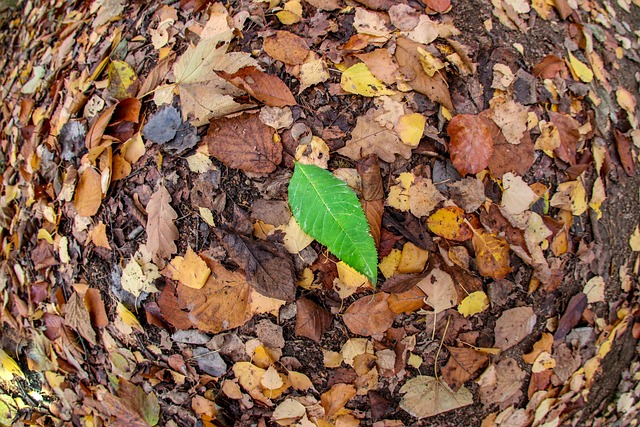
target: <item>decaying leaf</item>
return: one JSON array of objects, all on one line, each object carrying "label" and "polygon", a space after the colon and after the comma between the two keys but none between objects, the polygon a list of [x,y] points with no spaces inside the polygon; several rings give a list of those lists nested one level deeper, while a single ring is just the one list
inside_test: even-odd
[{"label": "decaying leaf", "polygon": [[448,362],[442,369],[442,374],[443,378],[449,386],[453,392],[458,391],[463,384],[474,376],[479,369],[489,362],[488,356],[471,348],[462,348],[446,347],[450,354]]},{"label": "decaying leaf", "polygon": [[434,268],[429,275],[416,284],[427,296],[426,301],[433,309],[435,313],[439,313],[449,308],[456,306],[458,302],[458,294],[456,290],[456,286],[451,276],[442,269]]},{"label": "decaying leaf", "polygon": [[421,375],[410,379],[401,387],[400,393],[404,394],[399,406],[413,416],[419,418],[424,418],[429,417],[469,405],[473,404],[473,395],[466,387],[462,386],[455,392],[444,383],[434,377]]},{"label": "decaying leaf", "polygon": [[178,256],[172,259],[168,270],[171,274],[171,278],[178,281],[185,286],[200,290],[205,284],[211,271],[203,260],[189,246],[184,257]]},{"label": "decaying leaf", "polygon": [[494,152],[493,141],[490,128],[481,117],[465,114],[461,114],[454,117],[449,123],[447,128],[447,132],[450,137],[450,142],[449,149],[452,163],[460,173],[463,176],[470,173],[474,174],[479,172],[487,167],[490,159]]}]

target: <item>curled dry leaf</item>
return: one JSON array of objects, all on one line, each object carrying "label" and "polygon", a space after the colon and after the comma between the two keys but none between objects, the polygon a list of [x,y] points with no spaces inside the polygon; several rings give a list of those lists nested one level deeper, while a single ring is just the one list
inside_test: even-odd
[{"label": "curled dry leaf", "polygon": [[454,117],[450,122],[447,128],[447,132],[450,138],[450,142],[449,149],[452,163],[462,176],[470,173],[474,174],[479,172],[487,167],[494,152],[493,141],[490,128],[483,118],[473,115],[465,114],[461,114]]},{"label": "curled dry leaf", "polygon": [[614,133],[616,144],[617,151],[624,169],[628,176],[633,177],[635,172],[634,156],[633,152],[631,148],[631,139],[617,129],[614,129]]},{"label": "curled dry leaf", "polygon": [[254,66],[245,67],[232,74],[222,71],[217,73],[232,84],[237,87],[244,90],[258,100],[270,106],[277,107],[296,105],[297,103],[291,92],[284,82],[278,77],[263,72]]},{"label": "curled dry leaf", "polygon": [[389,307],[388,302],[389,294],[381,292],[371,296],[366,296],[362,297],[348,307],[343,316],[343,319],[346,325],[352,333],[365,336],[379,335],[383,333],[392,326],[396,315]]},{"label": "curled dry leaf", "polygon": [[273,141],[274,129],[262,123],[258,114],[244,114],[236,117],[220,119],[212,122],[208,132],[203,140],[208,146],[209,153],[229,167],[241,169],[245,172],[260,174],[267,174],[273,172],[282,159],[282,143]]}]

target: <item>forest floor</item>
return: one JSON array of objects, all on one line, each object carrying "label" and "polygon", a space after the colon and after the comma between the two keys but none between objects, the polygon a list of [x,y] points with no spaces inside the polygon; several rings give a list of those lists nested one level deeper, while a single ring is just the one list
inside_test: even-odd
[{"label": "forest floor", "polygon": [[[243,0],[237,1],[185,0],[164,2],[0,0],[0,145],[0,239],[0,425],[150,426],[567,426],[636,425],[640,416],[640,316],[638,272],[640,265],[639,155],[640,7],[639,0]],[[345,202],[356,218],[337,233],[331,226]],[[366,269],[367,248],[373,250],[373,268]],[[352,238],[363,224],[366,238]],[[361,204],[346,202],[355,192]]]}]

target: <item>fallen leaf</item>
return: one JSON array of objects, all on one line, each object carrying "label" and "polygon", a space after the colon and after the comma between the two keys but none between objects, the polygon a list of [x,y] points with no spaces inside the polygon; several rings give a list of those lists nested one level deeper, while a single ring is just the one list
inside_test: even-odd
[{"label": "fallen leaf", "polygon": [[393,95],[394,91],[390,90],[370,72],[365,63],[358,63],[345,70],[341,78],[340,84],[343,90],[350,93],[368,97],[387,95]]},{"label": "fallen leaf", "polygon": [[304,296],[296,301],[296,326],[295,330],[296,336],[300,336],[309,338],[319,343],[322,336],[330,326],[333,318],[329,312]]},{"label": "fallen leaf", "polygon": [[279,107],[298,105],[286,84],[276,76],[265,73],[253,66],[245,67],[232,74],[227,73],[222,71],[218,72],[219,75],[237,87],[244,90],[258,100],[270,106]]},{"label": "fallen leaf", "polygon": [[402,142],[396,133],[384,127],[374,120],[374,110],[370,110],[365,116],[361,116],[357,118],[356,125],[351,134],[351,138],[344,147],[338,150],[339,153],[354,160],[360,160],[371,154],[375,154],[382,160],[389,163],[394,163],[396,154],[408,160],[411,156],[411,147]]},{"label": "fallen leaf", "polygon": [[447,199],[441,194],[433,183],[431,179],[425,178],[419,176],[414,179],[412,184],[408,189],[409,209],[413,215],[419,218],[423,216],[427,216],[442,202]]},{"label": "fallen leaf", "polygon": [[19,366],[12,357],[7,354],[3,349],[0,349],[0,379],[8,382],[13,381],[15,376],[19,377],[24,378],[24,374]]},{"label": "fallen leaf", "polygon": [[545,79],[552,79],[556,76],[565,74],[563,72],[563,70],[566,74],[566,69],[564,61],[556,55],[551,54],[546,56],[535,65],[533,69],[533,75],[540,78]]},{"label": "fallen leaf", "polygon": [[578,143],[580,139],[579,124],[576,120],[566,114],[549,111],[549,116],[551,121],[558,129],[560,136],[561,145],[554,150],[554,154],[563,161],[572,165],[576,165],[576,152]]},{"label": "fallen leaf", "polygon": [[544,352],[551,353],[554,340],[552,334],[544,332],[539,340],[535,343],[531,352],[523,355],[523,361],[528,364],[533,364],[540,354]]},{"label": "fallen leaf", "polygon": [[447,132],[450,137],[449,149],[452,163],[460,173],[463,176],[470,173],[474,174],[479,172],[487,167],[490,159],[494,152],[493,141],[490,128],[481,117],[467,114],[461,114],[454,117],[449,123],[447,127]]},{"label": "fallen leaf", "polygon": [[88,167],[80,176],[80,178],[76,187],[74,198],[74,205],[80,216],[89,217],[96,214],[100,207],[102,199],[102,193],[101,174],[91,167]]},{"label": "fallen leaf", "polygon": [[178,129],[182,123],[179,112],[173,106],[169,105],[160,108],[148,121],[143,128],[143,133],[146,139],[159,144],[163,144],[172,140],[175,136]]},{"label": "fallen leaf", "polygon": [[118,395],[122,403],[140,416],[149,426],[154,426],[159,422],[160,414],[160,406],[156,395],[152,392],[148,394],[139,386],[135,385],[123,378],[119,378],[118,383]]},{"label": "fallen leaf", "polygon": [[69,299],[64,307],[64,317],[66,325],[72,328],[92,345],[96,345],[96,334],[91,325],[90,315],[83,299],[79,296],[77,292],[74,292]]},{"label": "fallen leaf", "polygon": [[106,226],[101,220],[91,231],[88,238],[97,246],[111,250],[112,249],[109,243],[106,233]]},{"label": "fallen leaf", "polygon": [[435,102],[442,104],[445,108],[451,112],[455,111],[449,92],[448,85],[445,78],[442,73],[438,72],[434,76],[430,76],[424,71],[420,61],[420,55],[418,48],[426,50],[426,46],[403,37],[397,38],[397,47],[395,57],[400,67],[400,71],[405,77],[409,85],[415,90],[425,95]]},{"label": "fallen leaf", "polygon": [[463,384],[474,376],[479,369],[489,362],[489,357],[485,354],[479,352],[471,348],[462,348],[446,347],[450,354],[448,362],[442,369],[442,376],[453,392],[458,391]]},{"label": "fallen leaf", "polygon": [[580,322],[583,313],[587,305],[587,296],[582,291],[572,296],[568,303],[564,313],[560,318],[557,328],[554,335],[554,341],[562,341],[571,330]]},{"label": "fallen leaf", "polygon": [[195,289],[201,289],[205,284],[211,272],[204,260],[188,246],[187,251],[184,257],[177,256],[172,259],[168,270],[170,271],[172,279],[178,281],[183,285]]},{"label": "fallen leaf", "polygon": [[258,367],[249,362],[236,362],[233,366],[233,372],[239,383],[249,394],[253,399],[267,406],[272,406],[272,402],[263,394],[261,385],[260,384],[262,378],[266,370]]},{"label": "fallen leaf", "polygon": [[470,213],[478,209],[487,199],[485,195],[485,189],[481,180],[473,177],[468,177],[455,182],[448,184],[451,199],[466,212]]},{"label": "fallen leaf", "polygon": [[134,70],[124,61],[115,60],[110,62],[108,69],[108,80],[109,84],[108,89],[110,95],[119,100],[136,96],[138,79]]},{"label": "fallen leaf", "polygon": [[302,20],[302,7],[300,1],[296,0],[289,0],[284,5],[284,9],[276,13],[276,15],[282,24],[287,25],[292,25],[297,23]]},{"label": "fallen leaf", "polygon": [[503,174],[503,186],[504,190],[502,195],[501,206],[504,210],[506,212],[512,215],[517,215],[525,212],[538,197],[535,193],[520,176],[516,176],[510,172]]},{"label": "fallen leaf", "polygon": [[462,242],[469,239],[474,235],[468,226],[465,219],[465,214],[463,210],[455,206],[450,206],[439,209],[427,219],[427,226],[433,233],[446,239]]},{"label": "fallen leaf", "polygon": [[146,227],[147,233],[147,241],[146,246],[156,264],[161,264],[174,253],[178,250],[175,243],[179,236],[178,230],[174,223],[177,218],[177,214],[171,206],[171,196],[164,185],[160,184],[157,190],[152,194],[146,207],[148,215]]},{"label": "fallen leaf", "polygon": [[[458,312],[465,317],[469,317],[484,311],[489,307],[489,300],[486,294],[482,291],[473,292],[463,299],[458,306]],[[447,382],[451,385],[449,381]]]},{"label": "fallen leaf", "polygon": [[631,148],[631,139],[617,129],[614,129],[614,135],[617,149],[619,157],[624,169],[628,176],[633,177],[635,174],[635,163],[634,158],[635,156]]},{"label": "fallen leaf", "polygon": [[265,52],[274,59],[278,60],[290,65],[302,65],[310,51],[305,40],[292,32],[279,30],[275,34],[275,35],[265,38],[263,47]]},{"label": "fallen leaf", "polygon": [[343,321],[352,333],[365,336],[380,335],[392,326],[396,315],[389,307],[388,302],[389,294],[381,292],[370,296],[366,296],[362,297],[349,306],[343,315]]},{"label": "fallen leaf", "polygon": [[524,134],[527,129],[528,109],[515,101],[508,101],[494,107],[493,121],[499,126],[504,136],[508,143],[516,145],[521,143]]},{"label": "fallen leaf", "polygon": [[398,68],[393,59],[393,58],[388,49],[382,48],[380,49],[376,49],[367,53],[361,53],[353,55],[364,62],[364,63],[374,76],[386,84],[389,85],[396,83],[396,77]]},{"label": "fallen leaf", "polygon": [[590,304],[597,302],[601,302],[605,301],[604,296],[605,288],[606,284],[602,276],[594,276],[586,283],[583,289],[583,293],[587,294],[587,302]]},{"label": "fallen leaf", "polygon": [[436,314],[448,309],[456,306],[458,302],[458,294],[452,277],[444,271],[435,267],[429,274],[416,285],[427,295],[425,302],[431,306]]},{"label": "fallen leaf", "polygon": [[326,392],[320,396],[322,407],[324,408],[326,417],[332,417],[338,413],[345,405],[351,399],[356,396],[356,390],[354,386],[350,384],[339,383],[334,385]]},{"label": "fallen leaf", "polygon": [[273,136],[276,130],[262,123],[258,114],[243,114],[232,118],[225,118],[213,121],[203,141],[208,147],[209,154],[217,158],[229,167],[241,169],[245,172],[257,174],[267,174],[273,172],[282,160],[282,146],[280,142],[275,142]]},{"label": "fallen leaf", "polygon": [[301,403],[293,399],[289,398],[286,399],[275,408],[272,415],[273,419],[280,425],[285,426],[291,425],[306,415],[306,408]]},{"label": "fallen leaf", "polygon": [[108,326],[109,322],[104,303],[101,296],[99,289],[93,288],[88,288],[84,297],[84,301],[90,316],[92,325],[97,328],[103,328]]},{"label": "fallen leaf", "polygon": [[421,248],[410,242],[406,242],[403,247],[397,268],[397,272],[404,274],[417,273],[421,273],[425,267],[430,253],[426,250]]},{"label": "fallen leaf", "polygon": [[306,62],[300,66],[300,70],[299,79],[301,84],[298,93],[302,93],[307,88],[326,81],[331,77],[325,60],[321,58],[312,60]]},{"label": "fallen leaf", "polygon": [[447,11],[451,6],[451,1],[449,0],[425,0],[425,5],[429,8],[436,12],[443,13]]},{"label": "fallen leaf", "polygon": [[410,379],[401,387],[399,392],[404,395],[400,401],[399,406],[413,416],[420,419],[429,417],[473,404],[473,395],[466,387],[461,386],[456,393],[444,383],[434,377],[421,375]]},{"label": "fallen leaf", "polygon": [[305,391],[314,388],[313,384],[307,375],[298,372],[292,371],[288,371],[288,378],[290,383],[293,388],[299,391]]},{"label": "fallen leaf", "polygon": [[369,225],[371,234],[377,247],[380,245],[380,237],[381,233],[382,217],[384,209],[384,194],[383,185],[379,162],[377,156],[373,154],[365,158],[356,165],[357,171],[361,178],[362,194],[361,204]]},{"label": "fallen leaf", "polygon": [[411,313],[425,307],[425,294],[418,286],[412,286],[409,290],[399,293],[393,293],[389,295],[388,302],[389,307],[395,314],[406,313]]},{"label": "fallen leaf", "polygon": [[149,272],[145,272],[142,267],[133,256],[122,271],[121,282],[122,288],[136,297],[136,298],[140,296],[142,292],[152,293],[158,291],[154,284],[156,278],[161,277],[157,270]]},{"label": "fallen leaf", "polygon": [[592,70],[585,64],[579,60],[570,52],[568,52],[569,60],[569,64],[573,72],[579,79],[585,83],[590,83],[593,79],[594,75]]},{"label": "fallen leaf", "polygon": [[632,250],[636,252],[640,251],[640,226],[637,225],[634,231],[631,235],[629,239],[629,244]]},{"label": "fallen leaf", "polygon": [[216,231],[230,257],[246,272],[246,280],[260,293],[268,297],[288,301],[294,301],[296,290],[293,261],[283,246],[267,241],[259,241],[231,232]]},{"label": "fallen leaf", "polygon": [[525,338],[532,332],[537,320],[536,315],[531,307],[517,307],[503,312],[501,316],[497,319],[495,327],[495,346],[503,351],[517,344]]},{"label": "fallen leaf", "polygon": [[520,400],[522,396],[522,384],[526,376],[526,372],[519,368],[517,361],[512,358],[507,358],[499,361],[497,365],[491,365],[477,380],[479,387],[481,401],[486,405],[498,404],[502,409],[512,404],[517,404]]},{"label": "fallen leaf", "polygon": [[410,198],[409,191],[416,178],[413,173],[406,172],[402,172],[395,180],[398,184],[390,187],[386,203],[387,205],[399,210],[405,212],[410,210]]}]

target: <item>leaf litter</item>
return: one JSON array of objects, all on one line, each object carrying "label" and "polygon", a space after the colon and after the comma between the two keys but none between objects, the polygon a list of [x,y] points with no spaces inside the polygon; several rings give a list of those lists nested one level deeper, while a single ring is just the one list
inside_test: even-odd
[{"label": "leaf litter", "polygon": [[[599,2],[494,1],[491,5],[431,0],[422,8],[407,2],[321,0],[224,4],[186,1],[159,7],[102,0],[52,9],[41,1],[30,2],[26,17],[10,3],[1,20],[21,50],[3,57],[3,185],[1,190],[3,342],[0,352],[0,423],[99,423],[121,425],[211,425],[225,418],[238,424],[319,425],[411,425],[443,421],[451,416],[481,425],[559,425],[579,418],[608,423],[636,417],[637,357],[627,344],[640,336],[634,286],[640,249],[637,223],[619,219],[637,217],[630,202],[625,212],[614,202],[634,193],[638,145],[637,91],[622,77],[637,59],[637,40],[627,34],[637,4],[625,0],[601,8]],[[286,195],[301,164],[333,174],[355,197],[324,196],[325,205]],[[346,203],[359,222],[321,235],[336,208],[331,202]],[[593,412],[603,405],[602,383],[622,396],[604,413]],[[366,263],[345,239],[364,229]],[[324,214],[316,225],[296,209],[307,205]],[[136,28],[120,19],[126,13],[136,17]],[[604,229],[620,229],[611,242]],[[546,32],[550,22],[565,31]]]}]

